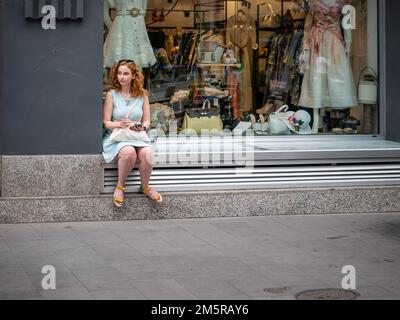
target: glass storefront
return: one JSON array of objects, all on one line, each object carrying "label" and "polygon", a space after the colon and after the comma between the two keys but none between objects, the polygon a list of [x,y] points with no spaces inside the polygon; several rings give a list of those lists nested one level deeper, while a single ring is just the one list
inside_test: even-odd
[{"label": "glass storefront", "polygon": [[354,135],[379,133],[378,68],[378,23],[377,0],[292,0],[247,1],[225,0],[105,0],[104,65],[104,93],[110,88],[109,73],[114,64],[122,59],[134,60],[145,74],[145,85],[150,94],[152,117],[152,133],[159,136],[174,133],[226,133],[239,128],[257,136],[306,135]]}]

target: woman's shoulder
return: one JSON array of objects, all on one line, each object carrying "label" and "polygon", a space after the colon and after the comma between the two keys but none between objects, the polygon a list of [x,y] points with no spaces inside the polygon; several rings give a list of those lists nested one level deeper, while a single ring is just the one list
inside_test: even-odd
[{"label": "woman's shoulder", "polygon": [[118,93],[118,90],[114,89],[110,89],[108,90],[106,95],[114,98]]},{"label": "woman's shoulder", "polygon": [[115,99],[115,91],[114,89],[110,89],[106,92],[105,96],[105,100],[107,101],[111,101],[109,102],[114,103]]},{"label": "woman's shoulder", "polygon": [[135,97],[132,97],[135,99],[144,100],[148,99],[148,95],[149,96],[147,92],[148,91],[144,91],[143,93]]}]

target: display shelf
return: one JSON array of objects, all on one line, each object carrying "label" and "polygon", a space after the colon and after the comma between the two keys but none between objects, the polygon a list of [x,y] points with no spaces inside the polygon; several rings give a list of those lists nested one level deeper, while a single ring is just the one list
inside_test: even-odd
[{"label": "display shelf", "polygon": [[241,64],[231,64],[215,63],[199,63],[198,62],[197,67],[203,68],[201,67],[234,67],[238,68],[241,67]]}]

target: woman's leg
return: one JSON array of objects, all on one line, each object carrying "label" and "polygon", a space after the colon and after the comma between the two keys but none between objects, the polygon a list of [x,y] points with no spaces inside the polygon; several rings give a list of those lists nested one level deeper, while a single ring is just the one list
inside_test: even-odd
[{"label": "woman's leg", "polygon": [[154,162],[153,149],[150,147],[143,147],[135,149],[137,150],[138,158],[140,162],[139,166],[141,182],[142,192],[154,200],[158,202],[162,202],[162,196],[155,190],[149,187],[149,183],[151,176],[153,168],[153,160]]},{"label": "woman's leg", "polygon": [[[136,163],[137,155],[135,148],[131,146],[124,146],[119,152],[117,156],[118,174],[118,181],[117,186],[125,186],[125,182],[127,177],[133,169]],[[123,190],[115,190],[115,198],[123,198]]]},{"label": "woman's leg", "polygon": [[153,149],[150,147],[139,147],[141,148],[136,148],[137,155],[140,162],[139,165],[141,184],[144,187],[148,186],[153,168],[153,160],[154,158],[153,153]]}]

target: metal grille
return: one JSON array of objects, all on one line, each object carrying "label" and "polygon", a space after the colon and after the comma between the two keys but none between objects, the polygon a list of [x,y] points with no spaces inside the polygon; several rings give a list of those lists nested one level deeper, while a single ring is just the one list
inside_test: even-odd
[{"label": "metal grille", "polygon": [[[160,191],[195,191],[218,190],[229,190],[275,188],[325,187],[352,186],[400,185],[400,163],[382,164],[374,164],[366,163],[366,164],[306,165],[262,166],[257,166],[253,168],[223,167],[215,167],[203,168],[199,167],[183,168],[154,168],[150,183]],[[117,183],[117,169],[115,165],[104,168],[104,184],[103,193],[112,193]],[[127,191],[136,192],[140,184],[139,174],[136,168],[129,176],[126,182]]]}]

